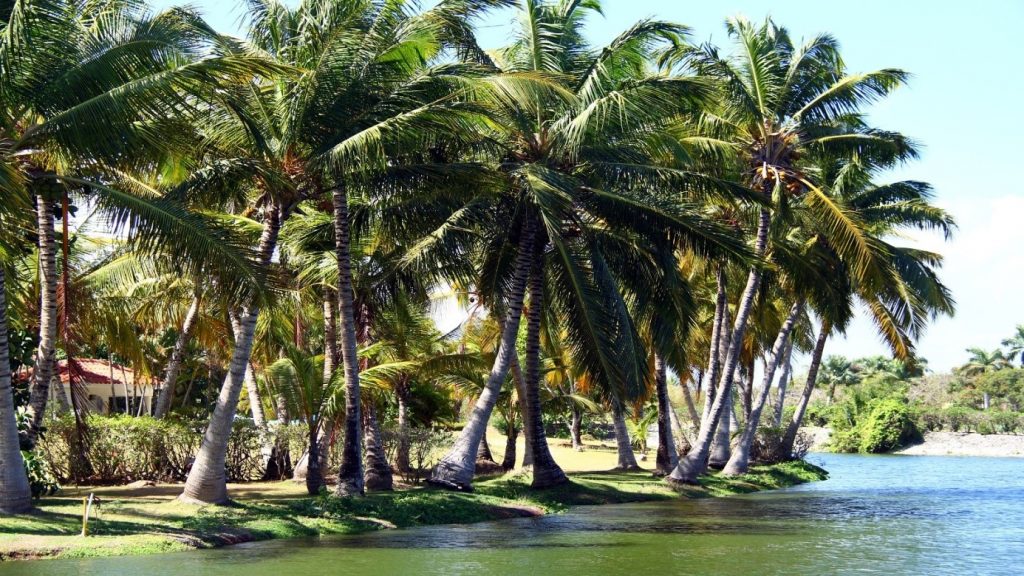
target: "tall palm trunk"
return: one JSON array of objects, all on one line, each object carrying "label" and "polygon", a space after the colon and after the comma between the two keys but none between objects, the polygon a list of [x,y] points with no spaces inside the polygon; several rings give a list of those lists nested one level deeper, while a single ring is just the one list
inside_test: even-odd
[{"label": "tall palm trunk", "polygon": [[570,433],[572,446],[573,450],[582,451],[584,448],[581,436],[582,412],[579,407],[573,406],[571,410]]},{"label": "tall palm trunk", "polygon": [[480,439],[499,396],[501,387],[510,369],[513,357],[516,353],[516,340],[519,328],[526,285],[531,268],[535,231],[531,219],[525,219],[519,243],[513,278],[508,297],[506,317],[503,323],[501,339],[494,363],[483,391],[478,398],[467,423],[451,450],[434,468],[428,481],[433,484],[456,490],[470,490],[475,468],[475,458]]},{"label": "tall palm trunk", "polygon": [[613,425],[617,447],[617,457],[618,459],[616,469],[625,470],[636,470],[640,468],[635,457],[625,420],[625,412],[617,400],[613,404]]},{"label": "tall palm trunk", "polygon": [[532,466],[533,462],[533,453],[531,440],[532,429],[526,420],[530,417],[530,412],[528,408],[528,397],[524,379],[520,365],[518,354],[513,353],[510,368],[512,375],[513,383],[516,388],[520,413],[523,421],[524,451],[522,467]]},{"label": "tall palm trunk", "polygon": [[725,400],[725,406],[714,435],[710,449],[708,459],[708,466],[715,469],[720,469],[725,466],[730,457],[731,449],[731,435],[734,427],[735,417],[734,407],[735,399],[731,393]]},{"label": "tall palm trunk", "polygon": [[782,325],[770,352],[758,397],[755,401],[737,445],[723,471],[727,475],[736,475],[745,474],[748,470],[751,450],[764,406],[769,395],[774,376],[788,345],[790,334],[804,305],[804,300],[800,297],[792,306],[786,319]]},{"label": "tall palm trunk", "polygon": [[801,423],[816,383],[817,376],[822,360],[824,348],[831,329],[831,324],[826,320],[822,324],[813,352],[804,389],[792,418],[783,437],[781,449],[783,454],[791,455]]},{"label": "tall palm trunk", "polygon": [[363,413],[365,434],[365,488],[372,491],[388,491],[393,490],[393,476],[391,468],[387,461],[383,445],[383,441],[375,407],[370,403],[364,407]]},{"label": "tall palm trunk", "polygon": [[38,256],[40,280],[39,343],[36,354],[35,365],[30,393],[30,419],[26,437],[28,446],[34,446],[42,427],[51,383],[54,376],[56,362],[55,355],[58,321],[57,291],[58,281],[55,233],[53,220],[55,205],[53,201],[37,196]]},{"label": "tall palm trunk", "polygon": [[722,361],[725,355],[721,352],[727,349],[728,340],[725,336],[728,314],[728,305],[726,289],[726,278],[724,266],[720,264],[717,269],[716,278],[717,289],[715,311],[709,352],[708,369],[705,373],[704,387],[705,393],[705,400],[701,417],[694,422],[699,428],[704,422],[709,421],[716,395],[716,389]]},{"label": "tall palm trunk", "polygon": [[179,373],[184,359],[184,355],[192,334],[198,314],[200,305],[200,295],[196,293],[187,312],[177,339],[170,359],[168,363],[154,415],[158,419],[163,417],[168,413],[173,399]]},{"label": "tall palm trunk", "polygon": [[[180,499],[187,502],[213,504],[228,503],[225,472],[225,459],[228,442],[246,370],[249,364],[259,310],[251,303],[243,307],[239,315],[237,332],[228,372],[220,390],[213,414],[207,427],[199,450]],[[273,205],[268,208],[258,248],[258,255],[261,266],[269,266],[284,216],[279,206]]]},{"label": "tall palm trunk", "polygon": [[[695,484],[699,475],[706,471],[708,452],[716,429],[727,401],[731,396],[733,379],[737,366],[748,319],[752,310],[755,296],[760,287],[761,273],[759,261],[749,271],[747,282],[738,304],[734,325],[715,400],[710,413],[702,422],[698,437],[691,451],[680,462],[668,479],[673,482]],[[767,246],[770,217],[769,209],[761,208],[755,242],[755,256],[759,259],[763,258]]]},{"label": "tall palm trunk", "polygon": [[409,410],[410,392],[408,384],[403,378],[398,384],[395,389],[397,401],[397,424],[398,432],[396,458],[396,466],[399,471],[403,473],[407,473],[411,471],[410,455],[410,435]]},{"label": "tall palm trunk", "polygon": [[673,437],[671,415],[673,409],[669,401],[666,367],[664,361],[659,355],[655,355],[655,379],[658,408],[658,415],[657,419],[659,439],[656,460],[656,471],[661,475],[668,475],[678,463],[678,454]]},{"label": "tall palm trunk", "polygon": [[688,414],[694,426],[698,428],[700,420],[700,416],[697,411],[693,396],[686,382],[681,377],[679,382],[681,387]]},{"label": "tall palm trunk", "polygon": [[774,427],[778,428],[781,426],[784,408],[785,396],[791,375],[792,365],[793,337],[787,341],[787,345],[783,360],[783,369],[778,386],[777,401],[774,408]]},{"label": "tall palm trunk", "polygon": [[504,451],[503,460],[501,464],[502,469],[506,471],[511,470],[515,467],[517,457],[516,452],[516,443],[518,434],[518,430],[515,424],[514,419],[510,419],[507,424],[506,437],[506,443]]},{"label": "tall palm trunk", "polygon": [[0,265],[0,462],[4,463],[0,467],[0,513],[15,514],[29,511],[32,507],[32,495],[20,449],[20,444],[15,413],[10,366],[5,277],[4,267]]},{"label": "tall palm trunk", "polygon": [[352,287],[349,217],[346,188],[338,185],[333,193],[335,246],[338,272],[339,326],[342,361],[344,365],[345,407],[344,440],[337,487],[338,496],[364,495],[364,480],[362,450],[362,432],[359,372],[353,286]]},{"label": "tall palm trunk", "polygon": [[481,440],[479,444],[476,458],[478,462],[482,461],[493,464],[496,463],[491,452],[487,438],[487,431],[485,427],[484,433],[481,437]]},{"label": "tall palm trunk", "polygon": [[[319,456],[319,432],[321,423],[319,418],[314,418],[313,424],[309,426],[307,442],[308,447],[305,457],[305,469],[304,480],[308,495],[318,495],[321,489],[324,485],[323,476],[320,465],[321,460]],[[293,480],[297,476],[293,473]]]},{"label": "tall palm trunk", "polygon": [[[337,295],[333,289],[325,287],[323,291],[324,339],[323,385],[327,388],[339,362],[339,351],[337,341],[336,319]],[[316,440],[319,459],[319,472],[322,478],[323,471],[327,469],[327,462],[329,454],[329,444],[334,425],[333,420],[321,420]],[[294,468],[292,478],[296,482],[307,480],[309,471],[308,460],[310,456],[308,448],[305,453],[301,455]]]},{"label": "tall palm trunk", "polygon": [[254,424],[259,430],[264,431],[267,425],[265,413],[259,394],[258,386],[254,376],[253,362],[249,362],[244,373],[244,385],[249,402],[251,414]]},{"label": "tall palm trunk", "polygon": [[544,302],[543,297],[544,276],[542,242],[538,242],[532,273],[529,281],[530,301],[527,318],[525,381],[527,396],[528,421],[531,432],[528,436],[533,456],[531,488],[547,488],[568,482],[568,478],[551,455],[544,430],[540,398],[540,336]]}]

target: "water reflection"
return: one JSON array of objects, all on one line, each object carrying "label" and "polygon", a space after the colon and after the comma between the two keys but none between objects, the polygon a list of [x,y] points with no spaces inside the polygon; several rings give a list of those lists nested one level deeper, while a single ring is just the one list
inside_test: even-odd
[{"label": "water reflection", "polygon": [[909,457],[817,456],[816,461],[833,473],[828,481],[775,492],[705,500],[583,508],[567,514],[464,526],[444,526],[302,541],[255,543],[219,550],[135,558],[9,564],[0,567],[0,574],[63,575],[67,574],[160,575],[168,574],[323,575],[375,575],[391,574],[500,576],[546,574],[634,575],[638,573],[689,574],[1021,574],[1024,555],[1024,460]]}]

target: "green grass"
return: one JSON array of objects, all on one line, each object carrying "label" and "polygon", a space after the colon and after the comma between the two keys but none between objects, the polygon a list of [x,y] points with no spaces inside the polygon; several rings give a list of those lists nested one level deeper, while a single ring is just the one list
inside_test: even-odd
[{"label": "green grass", "polygon": [[[735,478],[709,476],[702,479],[702,485],[675,490],[648,471],[571,472],[571,484],[537,492],[529,488],[530,477],[518,473],[477,481],[474,493],[454,493],[431,488],[414,488],[353,499],[339,499],[331,496],[307,497],[302,486],[289,482],[230,485],[230,493],[236,504],[225,507],[185,505],[174,500],[181,486],[166,485],[134,490],[122,487],[68,489],[61,496],[40,500],[35,514],[0,518],[0,558],[30,558],[134,555],[217,546],[244,541],[356,533],[370,530],[440,524],[475,522],[564,511],[568,506],[605,504],[719,496],[777,488],[825,478],[825,471],[801,461],[765,467],[754,467],[749,475]],[[90,537],[81,538],[82,496],[92,491],[101,498],[97,516],[90,522]]]}]

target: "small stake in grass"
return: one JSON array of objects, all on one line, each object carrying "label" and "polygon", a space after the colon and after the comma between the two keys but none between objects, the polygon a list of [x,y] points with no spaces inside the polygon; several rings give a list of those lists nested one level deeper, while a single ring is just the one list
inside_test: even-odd
[{"label": "small stake in grass", "polygon": [[82,531],[81,535],[84,537],[88,536],[88,521],[90,512],[94,497],[94,493],[90,493],[88,498],[83,498],[83,506],[84,510],[83,515]]}]

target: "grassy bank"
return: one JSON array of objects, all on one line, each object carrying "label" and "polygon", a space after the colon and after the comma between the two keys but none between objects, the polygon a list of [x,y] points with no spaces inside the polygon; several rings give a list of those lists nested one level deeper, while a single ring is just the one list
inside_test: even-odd
[{"label": "grassy bank", "polygon": [[[230,507],[197,507],[173,501],[182,488],[178,485],[160,485],[136,489],[124,487],[66,489],[60,496],[41,500],[36,514],[0,518],[0,557],[8,559],[129,555],[212,547],[245,541],[356,533],[370,530],[454,523],[466,523],[560,512],[573,505],[591,505],[719,496],[772,489],[825,478],[824,471],[807,463],[797,462],[754,468],[749,475],[733,478],[714,476],[703,478],[702,485],[676,491],[646,470],[631,472],[570,472],[571,484],[544,491],[529,490],[529,476],[513,474],[479,481],[473,494],[455,493],[420,487],[347,500],[326,497],[311,498],[304,495],[304,487],[291,482],[260,483],[229,486],[229,491],[236,504]],[[82,496],[91,492],[101,498],[97,516],[90,522],[90,537],[81,538]],[[576,465],[585,465],[589,459],[602,457],[597,449],[592,457],[577,456]]]}]

